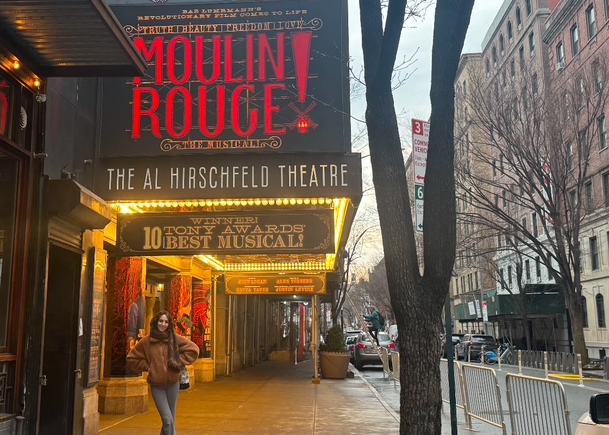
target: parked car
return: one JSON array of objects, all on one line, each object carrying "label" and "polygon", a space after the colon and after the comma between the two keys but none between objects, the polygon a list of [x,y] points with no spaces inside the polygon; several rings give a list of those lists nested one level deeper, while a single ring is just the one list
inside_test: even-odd
[{"label": "parked car", "polygon": [[[378,365],[382,364],[379,354],[369,339],[367,334],[363,332],[357,335],[356,342],[354,346],[354,354],[353,356],[354,364],[357,369],[361,369],[366,365]],[[397,350],[395,344],[386,332],[378,332],[379,346],[386,348],[389,352]]]},{"label": "parked car", "polygon": [[609,393],[595,394],[590,399],[590,407],[589,411],[582,415],[579,420],[576,429],[575,435],[609,435]]},{"label": "parked car", "polygon": [[492,336],[479,334],[465,334],[459,343],[455,347],[455,354],[458,359],[467,359],[471,351],[471,360],[480,358],[482,346],[496,351],[497,345],[496,339]]},{"label": "parked car", "polygon": [[350,354],[350,359],[353,364],[355,363],[354,356],[354,349],[357,342],[357,335],[347,335],[346,337],[346,341],[347,349]]},{"label": "parked car", "polygon": [[[456,345],[461,342],[462,338],[463,338],[464,334],[460,333],[453,333],[452,335],[453,355],[455,355],[456,349]],[[443,338],[442,341],[441,345],[442,351],[442,358],[448,358],[445,338]]]}]

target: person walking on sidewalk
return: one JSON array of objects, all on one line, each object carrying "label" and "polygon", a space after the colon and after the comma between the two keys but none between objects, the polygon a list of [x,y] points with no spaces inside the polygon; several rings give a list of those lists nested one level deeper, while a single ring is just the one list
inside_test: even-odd
[{"label": "person walking on sidewalk", "polygon": [[161,311],[153,317],[150,323],[151,330],[150,335],[141,339],[127,355],[127,367],[137,372],[148,371],[147,381],[150,385],[153,398],[162,421],[161,435],[176,435],[175,422],[175,416],[179,389],[180,371],[186,366],[195,362],[199,354],[199,347],[188,339],[175,333],[173,320],[169,312]]},{"label": "person walking on sidewalk", "polygon": [[373,337],[377,344],[378,347],[379,343],[378,336],[378,332],[384,325],[384,320],[382,316],[378,310],[374,306],[369,308],[371,314],[367,315],[364,315],[364,319],[368,322],[370,322],[369,331],[371,336]]}]

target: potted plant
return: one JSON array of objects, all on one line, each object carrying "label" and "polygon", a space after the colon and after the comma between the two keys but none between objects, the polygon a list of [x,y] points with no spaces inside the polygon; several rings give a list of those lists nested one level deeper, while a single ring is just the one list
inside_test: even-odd
[{"label": "potted plant", "polygon": [[350,355],[346,348],[345,336],[340,326],[334,325],[329,329],[326,342],[320,346],[320,367],[322,377],[328,379],[346,379],[348,368],[350,360]]}]

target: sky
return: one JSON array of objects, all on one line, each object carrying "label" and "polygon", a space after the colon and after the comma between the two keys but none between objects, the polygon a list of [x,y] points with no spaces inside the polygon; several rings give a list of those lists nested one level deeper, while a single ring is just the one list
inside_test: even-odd
[{"label": "sky", "polygon": [[[431,111],[429,98],[431,70],[431,59],[434,13],[434,5],[427,10],[425,17],[417,21],[407,22],[402,34],[398,59],[409,58],[414,54],[415,63],[410,69],[411,76],[394,94],[394,99],[401,126],[402,143],[410,144],[410,133],[408,126],[411,118],[428,119]],[[350,234],[352,240],[360,234],[362,228],[370,226],[372,222],[376,222],[375,230],[367,232],[362,247],[362,253],[356,273],[361,276],[383,257],[374,192],[372,188],[372,178],[365,138],[353,144],[353,152],[362,152],[362,162],[364,193],[356,218],[356,223]],[[464,46],[463,53],[481,52],[481,44],[500,7],[504,0],[476,0],[474,6]],[[362,62],[361,43],[361,32],[359,24],[359,0],[349,0],[349,23],[350,55],[352,59],[352,69],[357,72],[361,69]],[[365,127],[361,120],[364,116],[366,99],[362,96],[351,101],[352,127],[352,136]],[[357,228],[358,220],[363,222]]]}]

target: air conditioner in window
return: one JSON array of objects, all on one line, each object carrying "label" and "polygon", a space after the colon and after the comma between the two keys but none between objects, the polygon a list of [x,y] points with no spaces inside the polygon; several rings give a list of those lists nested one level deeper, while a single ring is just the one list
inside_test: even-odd
[{"label": "air conditioner in window", "polygon": [[565,66],[565,65],[564,61],[559,61],[556,66],[557,71],[560,71],[564,70]]}]

